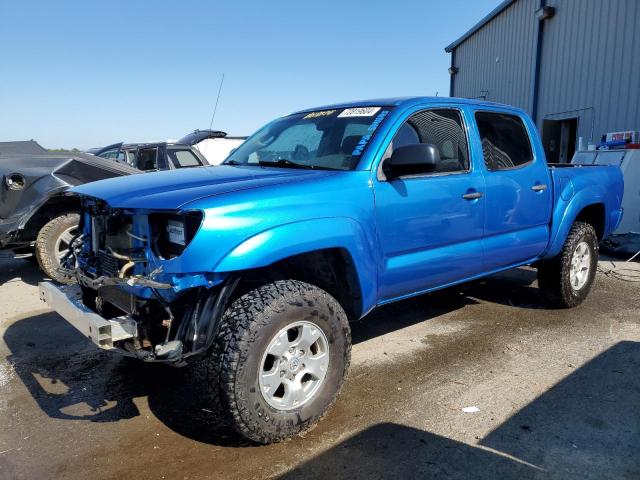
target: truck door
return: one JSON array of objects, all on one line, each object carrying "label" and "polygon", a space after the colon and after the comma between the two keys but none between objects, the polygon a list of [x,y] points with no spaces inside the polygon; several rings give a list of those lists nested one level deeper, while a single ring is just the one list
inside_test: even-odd
[{"label": "truck door", "polygon": [[532,142],[533,135],[537,135],[533,124],[519,115],[497,111],[475,111],[478,137],[474,140],[481,145],[484,160],[486,209],[484,246],[485,258],[485,270],[490,271],[533,259],[544,251],[549,241],[549,231],[552,203],[552,193],[550,187],[550,176],[539,141]]},{"label": "truck door", "polygon": [[[379,166],[374,184],[378,233],[384,261],[380,268],[379,295],[383,301],[437,287],[478,274],[482,268],[482,240],[485,211],[483,171],[471,162],[463,112],[453,108],[431,108],[418,111],[410,115],[398,129],[386,149]],[[440,157],[430,173],[402,176],[388,180],[384,174],[384,166],[397,148],[415,144],[429,144],[435,146]]]}]

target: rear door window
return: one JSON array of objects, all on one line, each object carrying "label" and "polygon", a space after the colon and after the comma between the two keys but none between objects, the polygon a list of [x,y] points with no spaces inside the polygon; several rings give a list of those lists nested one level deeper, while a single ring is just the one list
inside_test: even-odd
[{"label": "rear door window", "polygon": [[190,150],[186,149],[168,149],[167,154],[171,162],[175,168],[183,168],[201,166],[202,164],[195,154]]},{"label": "rear door window", "polygon": [[156,170],[158,169],[157,148],[146,148],[138,150],[136,161],[136,168],[143,171]]},{"label": "rear door window", "polygon": [[486,168],[490,171],[501,171],[520,167],[532,162],[533,158],[531,143],[523,122],[520,116],[496,112],[476,112],[475,116],[481,140],[484,160]]}]

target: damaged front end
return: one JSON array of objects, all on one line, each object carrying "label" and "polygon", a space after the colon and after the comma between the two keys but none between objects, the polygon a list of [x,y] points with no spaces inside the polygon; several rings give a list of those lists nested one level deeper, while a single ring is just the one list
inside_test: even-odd
[{"label": "damaged front end", "polygon": [[204,217],[202,211],[145,211],[111,208],[104,201],[82,196],[82,215],[79,235],[62,263],[63,267],[76,277],[78,285],[60,288],[49,284],[41,284],[41,297],[102,349],[119,349],[122,353],[148,361],[161,361],[181,365],[207,351],[216,335],[218,323],[227,300],[239,280],[228,275],[207,272],[195,273],[183,273],[180,268],[181,256],[200,228]]}]

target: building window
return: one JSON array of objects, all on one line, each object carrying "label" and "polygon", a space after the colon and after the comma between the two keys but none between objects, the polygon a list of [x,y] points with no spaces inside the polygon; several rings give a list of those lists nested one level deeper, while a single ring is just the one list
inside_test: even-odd
[{"label": "building window", "polygon": [[485,165],[489,171],[500,171],[519,167],[531,162],[533,158],[531,143],[522,120],[519,116],[492,112],[476,112],[475,116],[481,140]]}]

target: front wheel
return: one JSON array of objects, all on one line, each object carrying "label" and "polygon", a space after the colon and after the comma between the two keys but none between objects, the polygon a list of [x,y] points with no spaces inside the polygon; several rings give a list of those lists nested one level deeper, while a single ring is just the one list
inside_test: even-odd
[{"label": "front wheel", "polygon": [[598,240],[594,228],[589,224],[581,222],[576,222],[571,229],[561,252],[555,258],[542,262],[538,266],[538,280],[539,288],[544,299],[550,306],[558,308],[569,308],[579,305],[587,296],[592,286],[596,274],[598,258]]},{"label": "front wheel", "polygon": [[334,298],[319,288],[299,281],[288,280],[274,282],[253,290],[236,300],[224,314],[219,332],[217,354],[209,359],[209,367],[219,371],[210,378],[220,378],[219,390],[224,408],[233,427],[244,436],[261,443],[274,443],[303,432],[316,424],[335,401],[345,378],[350,360],[350,330],[345,312]]}]

